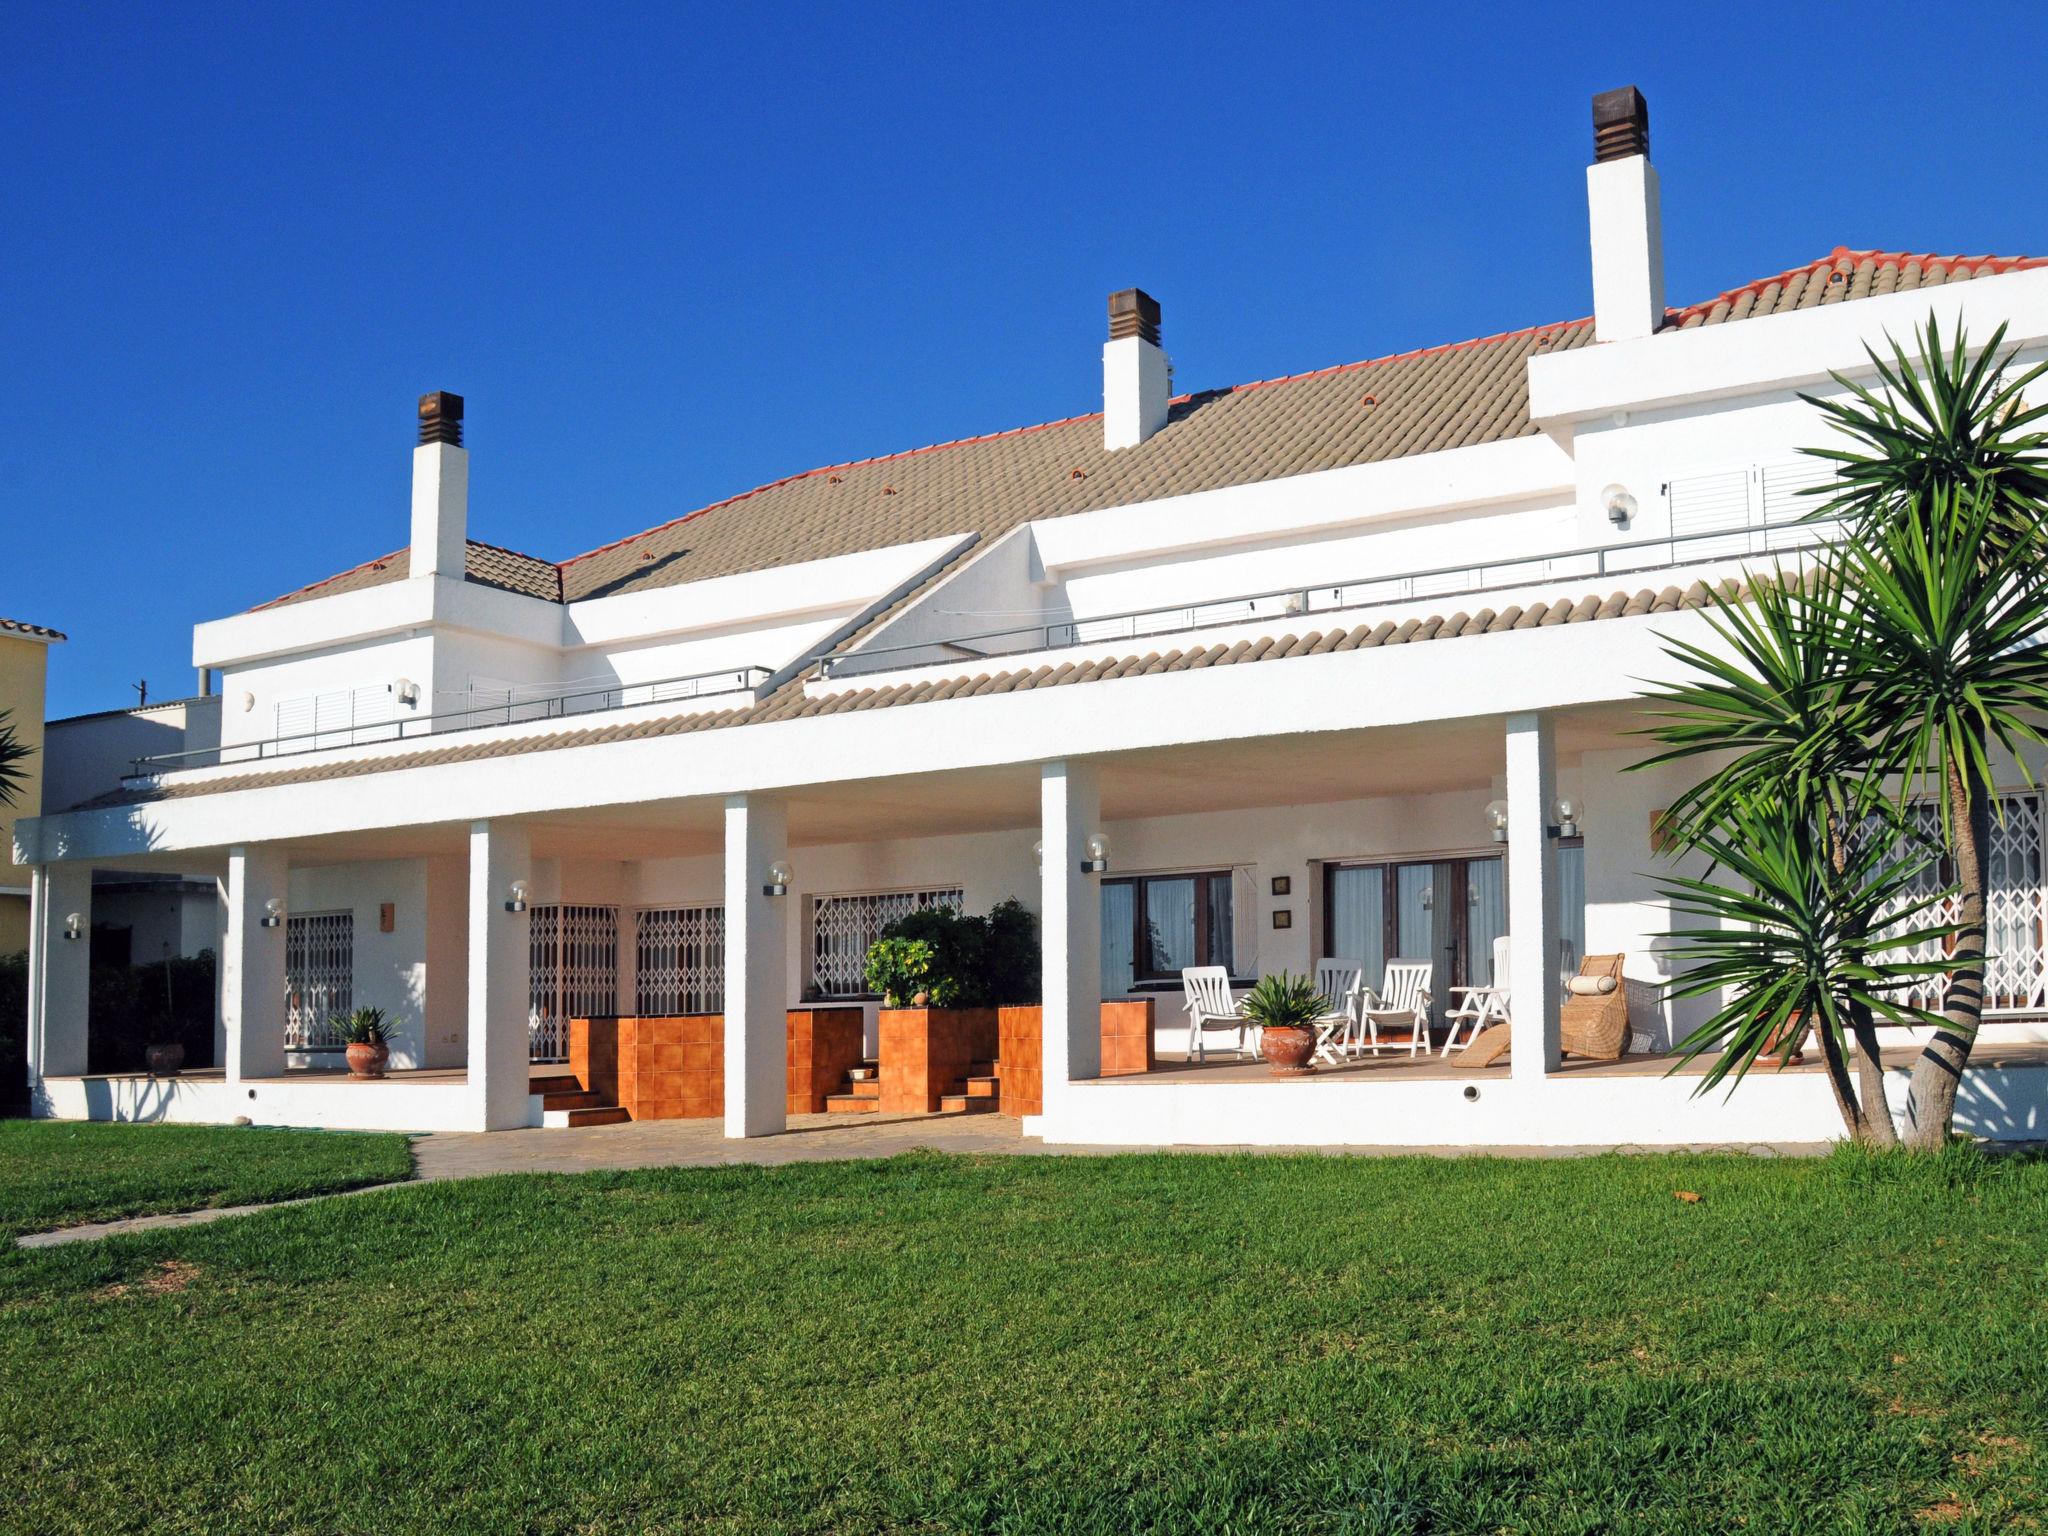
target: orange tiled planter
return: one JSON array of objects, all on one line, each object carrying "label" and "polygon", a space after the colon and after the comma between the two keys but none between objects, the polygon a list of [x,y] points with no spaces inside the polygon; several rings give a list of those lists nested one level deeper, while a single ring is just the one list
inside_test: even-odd
[{"label": "orange tiled planter", "polygon": [[[1006,1007],[999,1011],[1000,1049],[1000,1110],[1004,1115],[1021,1116],[1042,1114],[1042,1007]],[[1103,1002],[1101,1076],[1131,1075],[1151,1071],[1155,1061],[1153,1046],[1153,999]]]},{"label": "orange tiled planter", "polygon": [[863,1011],[856,1006],[789,1010],[788,1017],[788,1068],[787,1113],[824,1113],[826,1095],[839,1092],[848,1070],[863,1061]]},{"label": "orange tiled planter", "polygon": [[940,1099],[974,1062],[994,1061],[998,1048],[997,1009],[927,1009],[882,1010],[879,1015],[880,1112],[885,1113],[919,1113],[937,1111]]},{"label": "orange tiled planter", "polygon": [[[724,1111],[724,1022],[722,1013],[684,1016],[606,1018],[570,1021],[569,1069],[584,1089],[626,1109],[632,1119],[718,1118]],[[790,1011],[787,1016],[788,1113],[822,1113],[824,1094],[836,1090],[848,1067],[861,1060],[862,1016],[858,1007]]]}]

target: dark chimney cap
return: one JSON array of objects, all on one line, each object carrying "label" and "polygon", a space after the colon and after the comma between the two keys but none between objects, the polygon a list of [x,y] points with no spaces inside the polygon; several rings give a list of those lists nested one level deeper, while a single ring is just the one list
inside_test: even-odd
[{"label": "dark chimney cap", "polygon": [[1649,114],[1646,100],[1634,85],[1596,94],[1592,99],[1595,164],[1649,153]]},{"label": "dark chimney cap", "polygon": [[1141,289],[1131,288],[1111,294],[1108,301],[1109,337],[1114,340],[1135,336],[1157,346],[1160,338],[1161,309],[1158,301]]},{"label": "dark chimney cap", "polygon": [[418,408],[419,428],[418,442],[422,445],[439,442],[462,447],[463,397],[446,391],[435,391],[420,397]]}]

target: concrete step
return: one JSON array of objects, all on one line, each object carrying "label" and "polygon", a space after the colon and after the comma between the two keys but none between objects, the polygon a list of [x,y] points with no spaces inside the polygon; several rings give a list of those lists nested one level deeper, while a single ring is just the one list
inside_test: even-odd
[{"label": "concrete step", "polygon": [[851,1079],[842,1091],[855,1097],[870,1099],[878,1099],[881,1092],[880,1081],[873,1079]]},{"label": "concrete step", "polygon": [[551,1091],[543,1095],[543,1110],[547,1111],[610,1107],[610,1101],[596,1092],[577,1090]]},{"label": "concrete step", "polygon": [[879,1101],[877,1097],[843,1093],[826,1096],[825,1107],[827,1113],[873,1113],[879,1110]]},{"label": "concrete step", "polygon": [[543,1076],[532,1076],[529,1080],[529,1093],[545,1096],[550,1094],[579,1092],[583,1090],[582,1082],[572,1074],[565,1073],[553,1073]]},{"label": "concrete step", "polygon": [[955,1093],[941,1096],[939,1112],[945,1114],[988,1114],[997,1112],[997,1101],[993,1098],[971,1096],[965,1093]]},{"label": "concrete step", "polygon": [[995,1074],[968,1077],[965,1081],[964,1090],[969,1097],[990,1098],[1000,1097],[1000,1080]]},{"label": "concrete step", "polygon": [[623,1123],[631,1120],[629,1112],[619,1105],[596,1105],[576,1108],[543,1110],[543,1126],[549,1128],[566,1128]]}]

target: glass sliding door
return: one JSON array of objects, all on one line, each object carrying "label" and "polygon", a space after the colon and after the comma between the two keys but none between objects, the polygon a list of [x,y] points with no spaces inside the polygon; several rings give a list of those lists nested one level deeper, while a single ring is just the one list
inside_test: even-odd
[{"label": "glass sliding door", "polygon": [[1454,986],[1485,984],[1491,977],[1492,942],[1505,928],[1505,890],[1498,856],[1325,866],[1325,924],[1323,954],[1364,966],[1369,985],[1378,987],[1388,961],[1402,959],[1432,963],[1432,1022],[1440,1024]]}]

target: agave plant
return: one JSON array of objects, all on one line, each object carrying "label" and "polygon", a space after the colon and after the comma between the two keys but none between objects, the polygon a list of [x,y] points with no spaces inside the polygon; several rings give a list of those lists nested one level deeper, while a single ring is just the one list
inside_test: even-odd
[{"label": "agave plant", "polygon": [[337,1012],[329,1017],[329,1026],[341,1039],[344,1045],[360,1044],[389,1047],[395,1032],[387,1015],[381,1008],[365,1005],[346,1013]]},{"label": "agave plant", "polygon": [[0,805],[12,805],[28,782],[24,765],[34,750],[22,744],[12,724],[10,711],[0,709]]},{"label": "agave plant", "polygon": [[1309,977],[1283,971],[1262,977],[1242,1001],[1242,1012],[1250,1022],[1264,1029],[1307,1026],[1328,1013],[1330,1006],[1325,996],[1317,990]]}]

